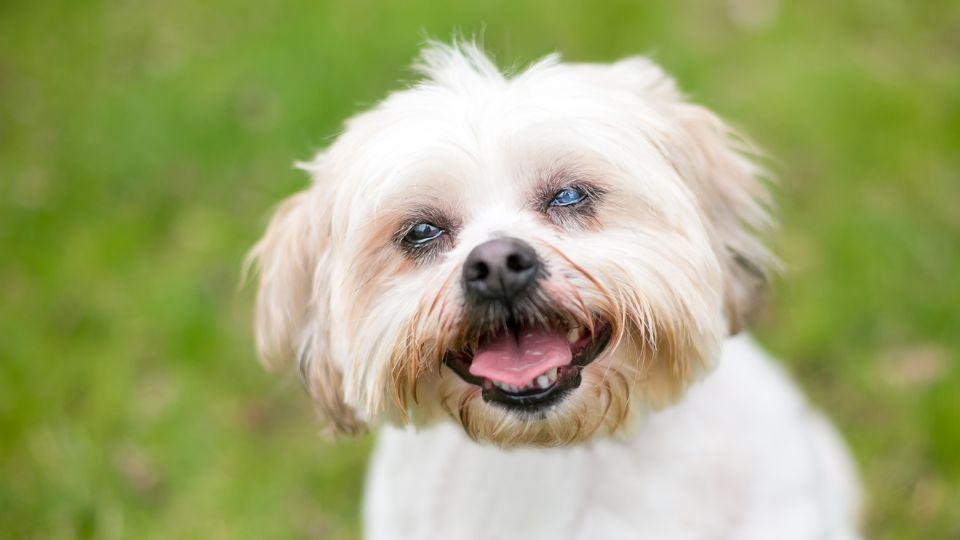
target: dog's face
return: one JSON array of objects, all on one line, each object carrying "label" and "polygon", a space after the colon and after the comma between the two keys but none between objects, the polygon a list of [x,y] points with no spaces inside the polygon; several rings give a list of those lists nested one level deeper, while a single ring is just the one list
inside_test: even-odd
[{"label": "dog's face", "polygon": [[350,120],[339,140],[305,167],[314,175],[312,186],[284,202],[254,253],[261,271],[256,332],[262,357],[269,361],[294,356],[308,388],[339,432],[355,432],[376,419],[421,425],[447,418],[459,423],[471,437],[501,445],[560,445],[615,431],[643,407],[668,404],[699,374],[710,368],[723,338],[748,320],[771,259],[757,237],[771,225],[763,206],[766,194],[752,163],[736,151],[724,126],[705,109],[686,103],[660,69],[643,58],[608,65],[566,65],[549,58],[515,77],[506,78],[473,46],[435,47],[424,53],[425,82],[392,95],[377,107]]}]

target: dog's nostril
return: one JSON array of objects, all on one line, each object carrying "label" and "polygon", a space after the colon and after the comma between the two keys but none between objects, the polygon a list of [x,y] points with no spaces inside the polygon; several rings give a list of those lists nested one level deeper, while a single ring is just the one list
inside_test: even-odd
[{"label": "dog's nostril", "polygon": [[486,279],[489,274],[489,268],[485,262],[479,261],[472,266],[471,271],[469,277],[470,280],[481,280]]},{"label": "dog's nostril", "polygon": [[508,269],[512,271],[517,272],[525,270],[530,267],[530,264],[526,261],[518,254],[509,254],[506,260],[506,265]]}]

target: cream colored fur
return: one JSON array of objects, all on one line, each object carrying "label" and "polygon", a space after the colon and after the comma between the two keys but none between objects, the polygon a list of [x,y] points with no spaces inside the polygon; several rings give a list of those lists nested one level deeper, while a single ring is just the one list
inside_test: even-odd
[{"label": "cream colored fur", "polygon": [[[554,55],[512,75],[503,75],[475,45],[432,45],[425,50],[418,68],[425,79],[351,119],[333,145],[302,167],[312,174],[313,184],[283,203],[252,254],[260,272],[256,328],[260,356],[272,366],[292,360],[334,432],[352,434],[382,423],[406,429],[383,432],[371,475],[366,515],[368,536],[379,538],[854,538],[857,482],[841,442],[748,338],[726,339],[749,325],[775,262],[763,243],[773,226],[766,187],[748,146],[709,111],[688,101],[658,66],[641,57],[610,64],[563,64]],[[541,290],[571,324],[590,326],[600,317],[613,327],[612,342],[597,360],[584,368],[582,385],[542,414],[525,414],[481,399],[479,387],[464,382],[443,363],[447,352],[468,346],[460,272],[467,254],[480,243],[505,234],[532,244],[550,271]],[[591,215],[575,221],[553,221],[531,200],[559,178],[586,180],[602,192]],[[450,223],[443,249],[427,258],[406,254],[397,242],[413,218],[428,210]]]}]

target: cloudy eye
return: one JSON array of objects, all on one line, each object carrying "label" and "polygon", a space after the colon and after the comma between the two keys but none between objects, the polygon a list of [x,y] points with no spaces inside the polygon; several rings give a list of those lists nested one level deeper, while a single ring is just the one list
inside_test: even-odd
[{"label": "cloudy eye", "polygon": [[409,229],[403,238],[404,241],[414,246],[422,246],[434,240],[443,234],[444,230],[430,223],[418,223]]},{"label": "cloudy eye", "polygon": [[576,188],[571,187],[563,189],[554,195],[554,196],[550,203],[550,206],[565,207],[575,205],[581,202],[586,198],[586,194]]}]

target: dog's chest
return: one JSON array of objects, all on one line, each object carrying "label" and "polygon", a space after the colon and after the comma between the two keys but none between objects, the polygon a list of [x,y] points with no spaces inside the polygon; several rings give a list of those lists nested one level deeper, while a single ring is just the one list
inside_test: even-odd
[{"label": "dog's chest", "polygon": [[[403,538],[513,538],[522,533],[522,538],[613,538],[625,531],[648,531],[650,537],[669,537],[689,519],[714,521],[715,528],[735,520],[736,506],[723,510],[718,494],[732,495],[738,482],[725,480],[730,468],[700,461],[701,465],[692,466],[683,449],[673,449],[667,444],[638,449],[624,442],[612,441],[569,449],[504,451],[463,441],[464,437],[452,426],[414,435],[395,432],[382,433],[381,450],[373,465],[367,503],[368,516],[384,516],[394,530],[404,529]],[[712,510],[709,514],[689,511],[701,496]],[[703,471],[712,471],[706,483]]]}]

